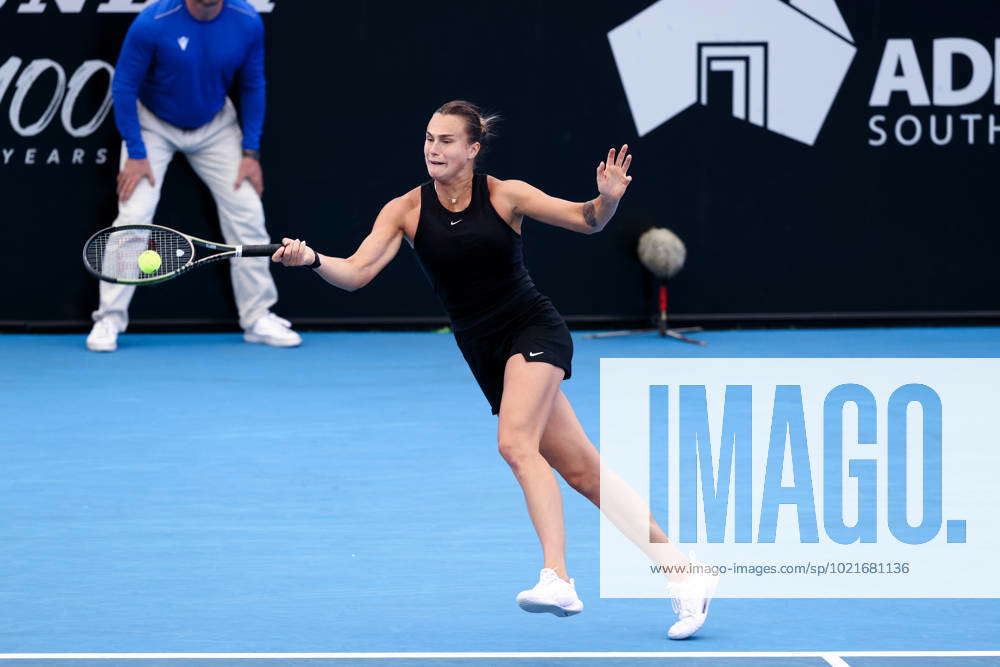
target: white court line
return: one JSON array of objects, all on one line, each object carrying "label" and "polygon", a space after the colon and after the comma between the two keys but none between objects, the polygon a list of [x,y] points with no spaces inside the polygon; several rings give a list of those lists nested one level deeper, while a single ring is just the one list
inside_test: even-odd
[{"label": "white court line", "polygon": [[814,657],[823,659],[832,665],[846,665],[842,657],[1000,657],[999,651],[790,651],[720,652],[699,651],[691,652],[362,652],[260,653],[0,653],[0,660],[61,659],[65,660],[84,659],[337,659],[510,659],[535,658],[769,658],[787,658]]},{"label": "white court line", "polygon": [[824,654],[822,657],[827,663],[833,667],[850,667],[849,664],[837,655],[829,654]]}]

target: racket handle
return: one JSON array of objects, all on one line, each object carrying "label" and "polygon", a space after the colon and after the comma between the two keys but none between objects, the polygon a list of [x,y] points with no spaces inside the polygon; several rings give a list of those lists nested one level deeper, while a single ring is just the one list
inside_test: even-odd
[{"label": "racket handle", "polygon": [[242,246],[239,256],[246,257],[268,257],[274,254],[283,245],[279,244],[269,244],[267,245],[246,245]]}]

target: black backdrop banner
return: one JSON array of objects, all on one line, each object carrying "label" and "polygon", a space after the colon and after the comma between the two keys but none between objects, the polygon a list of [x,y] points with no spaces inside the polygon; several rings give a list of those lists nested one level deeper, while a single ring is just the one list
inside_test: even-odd
[{"label": "black backdrop banner", "polygon": [[[638,319],[651,310],[651,283],[636,259],[636,238],[648,226],[671,227],[688,245],[688,263],[672,284],[672,312],[691,317],[831,317],[847,311],[875,315],[998,313],[996,182],[1000,114],[1000,6],[993,0],[953,0],[947,3],[850,0],[669,0],[591,4],[510,0],[504,3],[255,1],[267,28],[268,111],[263,141],[264,201],[271,235],[300,237],[330,255],[351,254],[385,202],[426,180],[422,156],[423,129],[434,108],[455,97],[472,100],[505,118],[481,169],[501,178],[521,178],[556,196],[579,201],[595,197],[594,169],[610,146],[628,142],[634,154],[633,182],[613,222],[598,236],[577,235],[528,221],[524,227],[528,265],[536,282],[570,321]],[[121,144],[108,106],[111,74],[123,36],[143,0],[0,0],[0,212],[4,233],[0,279],[4,293],[2,323],[83,324],[96,306],[97,287],[79,261],[83,240],[116,217],[115,179]],[[298,322],[436,321],[445,315],[405,243],[396,260],[365,290],[350,294],[331,288],[308,272],[274,267],[281,297],[276,311]],[[236,321],[227,271],[224,265],[138,292],[132,304],[133,321]],[[220,237],[213,201],[180,157],[167,174],[155,222],[208,238]]]}]

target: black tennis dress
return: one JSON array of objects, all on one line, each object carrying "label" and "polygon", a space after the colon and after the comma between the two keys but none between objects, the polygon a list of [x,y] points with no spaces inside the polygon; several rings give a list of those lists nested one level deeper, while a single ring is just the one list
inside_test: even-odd
[{"label": "black tennis dress", "polygon": [[499,412],[506,363],[511,356],[521,353],[527,362],[545,362],[562,369],[566,380],[570,378],[573,343],[564,321],[548,299],[537,290],[524,265],[522,239],[492,207],[486,175],[476,173],[473,180],[471,202],[465,210],[452,213],[440,203],[432,180],[421,187],[421,209],[413,247],[435,290],[449,315],[457,343],[495,414]]}]

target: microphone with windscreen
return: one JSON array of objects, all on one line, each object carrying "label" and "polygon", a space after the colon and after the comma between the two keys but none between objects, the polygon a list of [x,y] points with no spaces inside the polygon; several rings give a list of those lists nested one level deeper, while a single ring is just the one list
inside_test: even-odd
[{"label": "microphone with windscreen", "polygon": [[669,336],[678,340],[704,346],[706,342],[686,337],[682,333],[703,331],[701,327],[693,327],[678,329],[669,329],[667,321],[668,289],[669,280],[683,268],[687,253],[686,248],[682,240],[670,229],[654,227],[647,230],[640,236],[638,244],[638,256],[641,263],[656,278],[658,285],[658,329],[631,330],[590,334],[586,338],[603,338],[658,331],[660,336]]},{"label": "microphone with windscreen", "polygon": [[659,308],[658,329],[661,336],[665,336],[667,331],[667,307],[668,291],[667,287],[669,280],[683,268],[687,252],[683,242],[671,229],[654,227],[646,231],[640,236],[638,244],[638,254],[641,264],[654,275],[659,284],[658,294]]}]

